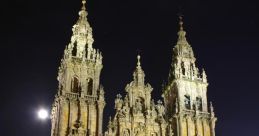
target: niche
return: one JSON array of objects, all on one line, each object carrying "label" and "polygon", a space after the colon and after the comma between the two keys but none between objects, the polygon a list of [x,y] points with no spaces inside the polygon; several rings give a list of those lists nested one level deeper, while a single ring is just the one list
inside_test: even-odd
[{"label": "niche", "polygon": [[202,98],[200,97],[196,97],[197,110],[202,111]]},{"label": "niche", "polygon": [[93,79],[89,78],[91,79],[88,79],[88,84],[87,91],[87,95],[92,95],[93,93]]},{"label": "niche", "polygon": [[72,56],[76,56],[77,52],[77,42],[75,42],[73,48],[72,52]]},{"label": "niche", "polygon": [[74,77],[72,81],[72,92],[74,93],[78,93],[80,89],[78,88],[80,88],[79,85],[79,81],[77,77]]},{"label": "niche", "polygon": [[182,70],[182,74],[185,75],[186,70],[185,67],[184,62],[182,62],[181,65]]}]

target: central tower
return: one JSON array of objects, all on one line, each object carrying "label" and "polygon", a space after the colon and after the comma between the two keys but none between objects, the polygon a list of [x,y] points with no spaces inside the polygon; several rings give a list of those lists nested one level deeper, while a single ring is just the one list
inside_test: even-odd
[{"label": "central tower", "polygon": [[167,124],[164,118],[165,115],[164,112],[165,109],[161,101],[158,101],[156,105],[154,101],[151,97],[151,93],[153,89],[149,83],[145,83],[145,74],[141,66],[139,54],[137,58],[138,60],[137,65],[135,70],[133,74],[133,80],[125,87],[126,95],[123,99],[119,93],[115,101],[115,105],[116,113],[114,118],[110,118],[109,124],[108,126],[108,130],[105,134],[105,136],[166,136],[167,129]]},{"label": "central tower", "polygon": [[55,98],[52,108],[52,116],[51,114],[52,127],[51,136],[98,136],[102,135],[103,110],[105,105],[104,96],[104,92],[103,88],[100,84],[100,76],[103,65],[102,64],[102,56],[100,52],[92,47],[94,41],[92,35],[92,29],[89,24],[87,20],[87,13],[85,5],[86,1],[84,0],[82,2],[82,8],[79,14],[79,18],[75,25],[74,25],[72,29],[73,33],[70,43],[65,47],[64,55],[59,68],[58,77],[59,85],[58,92]]}]

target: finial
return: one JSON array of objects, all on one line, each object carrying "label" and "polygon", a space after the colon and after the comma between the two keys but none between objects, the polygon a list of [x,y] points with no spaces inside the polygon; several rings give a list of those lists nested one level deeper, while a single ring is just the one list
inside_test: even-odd
[{"label": "finial", "polygon": [[207,77],[206,73],[204,69],[202,69],[202,80],[203,82],[207,82]]},{"label": "finial", "polygon": [[214,108],[212,102],[210,102],[210,110],[212,114],[214,112]]},{"label": "finial", "polygon": [[88,14],[86,10],[86,5],[85,7],[86,3],[86,0],[82,0],[82,7],[80,12],[79,10],[79,16],[82,18],[86,18],[87,14]]},{"label": "finial", "polygon": [[121,94],[117,94],[116,98],[117,96],[117,99],[121,99],[122,98]]},{"label": "finial", "polygon": [[109,118],[108,128],[111,128],[112,126],[112,120],[110,115]]},{"label": "finial", "polygon": [[179,35],[178,39],[178,43],[182,42],[183,43],[187,43],[185,35],[186,35],[186,33],[183,28],[183,15],[181,14],[179,14],[179,24],[180,28],[178,32],[178,37]]},{"label": "finial", "polygon": [[180,31],[183,31],[183,15],[179,15],[179,21]]},{"label": "finial", "polygon": [[140,58],[142,57],[139,55],[137,55],[137,67],[141,67]]},{"label": "finial", "polygon": [[82,0],[82,5],[83,3],[82,10],[85,10],[86,9],[85,4],[86,4],[86,0]]},{"label": "finial", "polygon": [[214,108],[212,104],[212,102],[210,102],[210,109],[211,117],[214,118],[215,117]]}]

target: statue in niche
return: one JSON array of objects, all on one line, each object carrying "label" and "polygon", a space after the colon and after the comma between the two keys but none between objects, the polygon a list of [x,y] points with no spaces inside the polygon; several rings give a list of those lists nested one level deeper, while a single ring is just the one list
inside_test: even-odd
[{"label": "statue in niche", "polygon": [[129,131],[127,130],[125,130],[123,134],[123,136],[129,136]]},{"label": "statue in niche", "polygon": [[116,99],[115,100],[115,108],[118,112],[121,108],[123,103],[123,100],[120,98],[123,97],[119,94],[118,94]]},{"label": "statue in niche", "polygon": [[159,115],[159,116],[163,116],[165,111],[165,109],[162,103],[163,102],[159,100],[157,106],[156,105]]},{"label": "statue in niche", "polygon": [[128,117],[130,110],[129,111],[128,97],[126,97],[124,101],[124,105],[122,109],[123,116],[124,114],[127,118]]},{"label": "statue in niche", "polygon": [[155,104],[153,99],[152,98],[151,105],[151,115],[152,117],[156,117],[157,116],[157,112],[155,108]]},{"label": "statue in niche", "polygon": [[136,113],[138,113],[138,114],[142,112],[142,104],[140,100],[138,99],[137,98],[135,105],[136,109]]}]

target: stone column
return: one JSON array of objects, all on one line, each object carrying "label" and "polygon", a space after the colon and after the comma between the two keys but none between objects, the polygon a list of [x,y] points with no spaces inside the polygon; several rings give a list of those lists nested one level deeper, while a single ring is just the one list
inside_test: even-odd
[{"label": "stone column", "polygon": [[217,119],[214,117],[212,119],[211,117],[210,124],[210,128],[211,136],[215,136],[215,123]]},{"label": "stone column", "polygon": [[183,128],[182,123],[183,119],[185,121],[182,115],[179,115],[178,118],[178,126],[179,132],[178,130],[179,135],[177,136],[182,136],[182,126]]},{"label": "stone column", "polygon": [[192,124],[190,115],[187,115],[186,119],[187,125],[188,136],[192,136],[192,132],[191,128],[193,128],[191,126]]},{"label": "stone column", "polygon": [[103,111],[105,103],[103,101],[99,101],[98,104],[98,135],[101,136],[102,136],[102,129],[103,115]]},{"label": "stone column", "polygon": [[52,114],[54,114],[54,118],[51,119],[52,123],[51,136],[57,136],[58,134],[59,120],[60,116],[59,113],[60,109],[60,105],[58,103],[55,107],[55,112]]},{"label": "stone column", "polygon": [[68,110],[67,100],[66,100],[62,98],[60,100],[60,107],[59,118],[60,116],[59,121],[59,127],[57,131],[58,131],[58,136],[66,136],[68,127],[68,122],[69,118],[68,116],[69,108]]},{"label": "stone column", "polygon": [[206,124],[207,126],[206,120],[203,116],[201,119],[203,131],[203,136],[207,135],[206,132]]},{"label": "stone column", "polygon": [[[175,115],[174,117],[176,121],[176,125],[177,129],[176,127],[177,131],[176,129],[177,133],[177,136],[181,136],[181,123],[180,125],[181,120],[180,122],[181,119],[179,115]],[[171,125],[173,125],[172,123]]]},{"label": "stone column", "polygon": [[91,131],[91,124],[92,120],[91,122],[92,115],[91,113],[92,111],[92,107],[90,102],[88,102],[88,115],[87,126],[87,130],[88,136],[91,136],[92,132]]},{"label": "stone column", "polygon": [[197,136],[201,136],[199,128],[200,128],[199,124],[200,126],[199,120],[199,116],[198,118],[197,113],[195,117],[194,116],[195,122],[195,131],[197,132],[195,132]]}]

